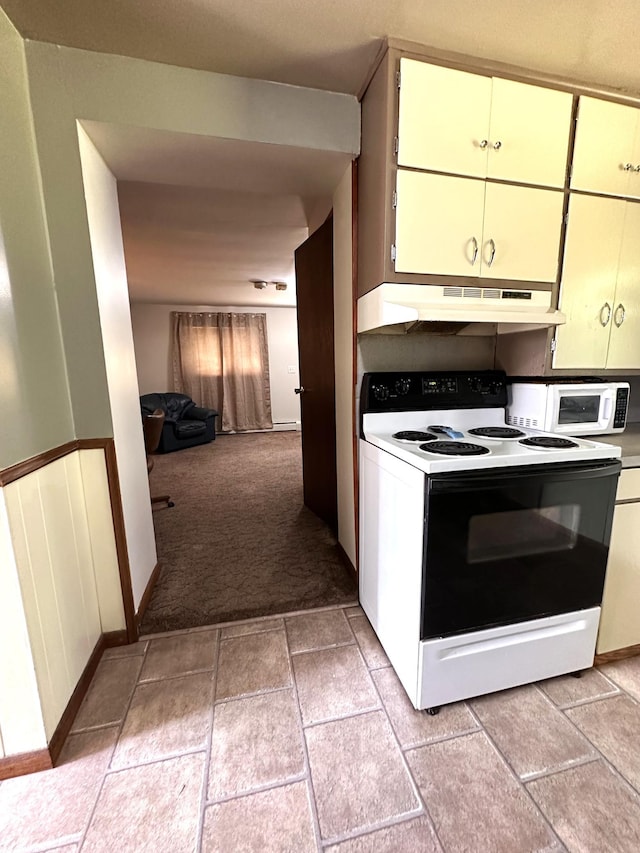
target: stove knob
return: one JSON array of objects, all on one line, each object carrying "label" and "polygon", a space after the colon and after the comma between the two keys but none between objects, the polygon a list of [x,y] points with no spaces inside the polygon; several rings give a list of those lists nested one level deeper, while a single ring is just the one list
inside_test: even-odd
[{"label": "stove knob", "polygon": [[379,401],[384,401],[388,399],[390,394],[389,388],[385,385],[374,385],[372,389],[375,399]]},{"label": "stove knob", "polygon": [[405,395],[409,393],[410,387],[410,380],[407,378],[401,378],[395,381],[395,388],[396,392],[400,395]]}]

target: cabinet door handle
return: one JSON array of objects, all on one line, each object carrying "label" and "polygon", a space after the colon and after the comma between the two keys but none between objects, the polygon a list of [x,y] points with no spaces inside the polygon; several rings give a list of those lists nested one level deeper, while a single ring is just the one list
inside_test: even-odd
[{"label": "cabinet door handle", "polygon": [[471,241],[473,248],[471,263],[472,267],[475,264],[478,254],[478,242],[474,235],[472,236]]},{"label": "cabinet door handle", "polygon": [[499,150],[502,146],[502,142],[498,140],[493,145],[494,150]]},{"label": "cabinet door handle", "polygon": [[482,149],[486,149],[488,145],[489,144],[487,139],[484,139],[479,142],[479,147]]},{"label": "cabinet door handle", "polygon": [[[606,327],[609,322],[611,318],[611,312],[612,310],[610,304],[607,302],[605,302],[600,311],[600,322],[603,327]],[[603,312],[607,309],[606,319],[603,319]]]},{"label": "cabinet door handle", "polygon": [[632,163],[625,163],[622,168],[626,171],[630,171],[634,170],[634,167]]},{"label": "cabinet door handle", "polygon": [[489,239],[488,244],[490,248],[490,256],[486,266],[491,267],[495,258],[496,250],[496,245],[493,239]]},{"label": "cabinet door handle", "polygon": [[624,321],[626,313],[624,306],[621,302],[615,310],[614,315],[614,321],[615,325],[619,328]]}]

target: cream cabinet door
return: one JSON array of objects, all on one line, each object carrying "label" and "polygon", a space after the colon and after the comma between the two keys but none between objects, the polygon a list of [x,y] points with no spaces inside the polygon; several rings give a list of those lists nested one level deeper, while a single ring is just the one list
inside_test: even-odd
[{"label": "cream cabinet door", "polygon": [[599,631],[596,650],[600,654],[640,643],[640,621],[638,604],[640,600],[640,503],[618,504],[615,509],[604,590]]},{"label": "cream cabinet door", "polygon": [[557,328],[553,368],[603,369],[606,365],[610,330],[613,314],[616,283],[626,204],[623,200],[576,195],[571,195],[560,290],[559,308],[567,317],[567,323]]},{"label": "cream cabinet door", "polygon": [[614,195],[626,196],[632,186],[634,195],[640,194],[640,172],[636,174],[634,170],[639,163],[634,160],[635,153],[634,149],[639,110],[633,107],[588,97],[580,97],[575,145],[572,163],[571,188]]},{"label": "cream cabinet door", "polygon": [[424,273],[475,276],[479,276],[484,198],[484,181],[402,170],[398,170],[397,179],[396,236],[395,272]]},{"label": "cream cabinet door", "polygon": [[611,329],[606,367],[616,369],[631,369],[640,368],[640,204],[627,202],[625,206],[624,228],[618,268],[615,296],[612,307]]},{"label": "cream cabinet door", "polygon": [[492,78],[403,58],[400,63],[401,82],[399,102],[398,165],[464,175],[484,177],[486,173]]},{"label": "cream cabinet door", "polygon": [[487,176],[499,179],[555,187],[563,187],[566,174],[573,96],[568,93],[494,77],[492,91],[490,131],[489,135]]},{"label": "cream cabinet door", "polygon": [[558,264],[563,205],[563,194],[557,191],[536,189],[512,185],[487,183],[486,188],[480,276],[509,279],[552,282],[556,280]]}]

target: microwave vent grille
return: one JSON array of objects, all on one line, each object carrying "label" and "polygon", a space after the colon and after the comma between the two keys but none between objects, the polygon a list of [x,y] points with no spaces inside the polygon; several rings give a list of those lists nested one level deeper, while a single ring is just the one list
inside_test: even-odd
[{"label": "microwave vent grille", "polygon": [[478,287],[468,287],[463,289],[463,296],[466,298],[482,298],[482,290]]},{"label": "microwave vent grille", "polygon": [[515,426],[533,429],[538,429],[540,425],[538,419],[519,416],[508,415],[506,419],[509,424]]},{"label": "microwave vent grille", "polygon": [[463,288],[459,287],[449,286],[443,287],[443,296],[448,297],[461,298],[463,295]]},{"label": "microwave vent grille", "polygon": [[485,288],[483,291],[482,295],[484,299],[500,299],[501,295],[501,291],[498,289],[492,288],[494,289]]}]

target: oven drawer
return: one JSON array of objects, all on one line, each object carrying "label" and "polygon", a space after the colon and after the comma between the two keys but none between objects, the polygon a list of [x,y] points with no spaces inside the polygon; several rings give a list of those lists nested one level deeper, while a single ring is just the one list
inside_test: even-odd
[{"label": "oven drawer", "polygon": [[420,642],[417,708],[424,709],[591,667],[593,663],[600,611],[598,607],[589,609],[456,636]]}]

